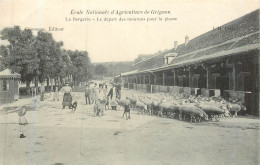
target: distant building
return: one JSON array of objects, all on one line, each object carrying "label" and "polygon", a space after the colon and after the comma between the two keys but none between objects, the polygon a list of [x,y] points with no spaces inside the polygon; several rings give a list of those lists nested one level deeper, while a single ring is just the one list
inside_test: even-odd
[{"label": "distant building", "polygon": [[140,55],[134,60],[133,65],[140,62],[145,60],[155,55],[142,55],[144,54]]}]

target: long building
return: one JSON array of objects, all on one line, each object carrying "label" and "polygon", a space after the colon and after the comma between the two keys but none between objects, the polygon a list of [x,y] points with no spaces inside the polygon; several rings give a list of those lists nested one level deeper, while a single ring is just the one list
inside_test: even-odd
[{"label": "long building", "polygon": [[189,40],[188,36],[185,37],[185,43],[179,45],[175,40],[173,49],[155,54],[151,57],[134,64],[130,67],[128,71],[121,74],[115,77],[115,81],[120,81],[126,88],[151,92],[176,92],[188,94],[194,94],[206,96],[221,96],[227,99],[236,99],[244,103],[247,108],[247,113],[253,115],[259,116],[259,50],[260,46],[259,39],[259,9],[203,34],[193,39]]}]

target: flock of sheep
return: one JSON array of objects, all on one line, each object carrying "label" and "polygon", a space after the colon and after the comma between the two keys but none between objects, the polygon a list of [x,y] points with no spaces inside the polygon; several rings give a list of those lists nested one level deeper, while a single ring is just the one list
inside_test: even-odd
[{"label": "flock of sheep", "polygon": [[187,120],[191,122],[199,122],[202,120],[213,120],[213,119],[217,120],[221,117],[231,117],[231,113],[234,114],[233,117],[237,117],[237,113],[241,110],[246,110],[246,107],[239,102],[234,102],[227,101],[220,97],[211,97],[195,96],[191,95],[187,96],[177,93],[176,94],[172,93],[161,93],[151,94],[139,93],[137,94],[127,94],[125,98],[121,98],[120,100],[117,100],[119,107],[129,105],[132,109],[137,110],[138,114],[157,115],[163,117],[177,118],[180,120]]}]

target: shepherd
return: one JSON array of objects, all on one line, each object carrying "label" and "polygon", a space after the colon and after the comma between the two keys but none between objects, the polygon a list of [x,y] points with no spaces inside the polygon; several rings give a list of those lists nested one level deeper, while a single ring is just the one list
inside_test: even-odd
[{"label": "shepherd", "polygon": [[117,102],[116,104],[115,98],[116,92],[115,88],[115,84],[113,84],[113,85],[109,92],[107,96],[109,99],[109,103],[111,107],[112,110],[116,110]]},{"label": "shepherd", "polygon": [[63,87],[62,87],[60,91],[64,93],[62,105],[63,105],[63,109],[64,109],[66,105],[67,107],[68,105],[69,109],[72,104],[72,94],[71,96],[72,92],[72,88],[70,87],[68,82],[65,83],[67,84]]}]

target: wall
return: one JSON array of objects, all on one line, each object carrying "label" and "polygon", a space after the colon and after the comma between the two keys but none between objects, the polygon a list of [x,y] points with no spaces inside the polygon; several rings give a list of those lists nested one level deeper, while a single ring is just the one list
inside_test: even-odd
[{"label": "wall", "polygon": [[19,97],[18,85],[18,81],[17,79],[13,80],[15,79],[8,79],[9,81],[9,91],[2,91],[3,89],[3,79],[0,79],[0,104],[13,102],[13,101],[18,99]]}]

